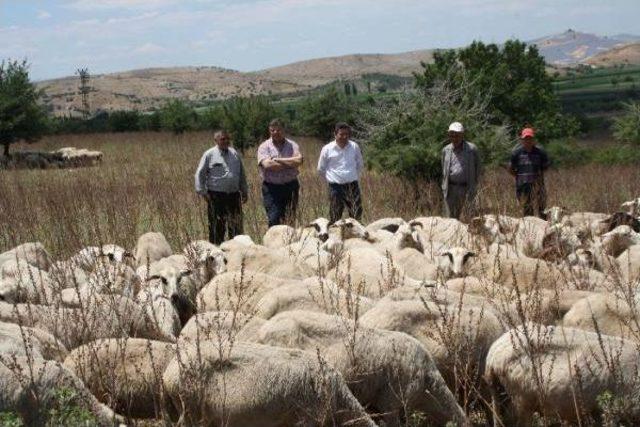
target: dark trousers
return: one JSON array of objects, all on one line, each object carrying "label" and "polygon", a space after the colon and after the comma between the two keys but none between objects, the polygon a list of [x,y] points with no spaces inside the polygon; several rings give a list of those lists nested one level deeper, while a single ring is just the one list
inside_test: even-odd
[{"label": "dark trousers", "polygon": [[341,219],[344,208],[346,206],[348,210],[349,216],[359,221],[361,219],[363,210],[362,207],[361,194],[358,181],[355,181],[350,183],[345,184],[329,183],[330,213],[330,222],[333,223]]},{"label": "dark trousers", "polygon": [[209,234],[209,241],[214,244],[218,245],[224,241],[227,232],[229,240],[237,235],[243,234],[243,223],[242,202],[240,192],[231,193],[217,192],[209,191],[208,210]]},{"label": "dark trousers", "polygon": [[544,183],[536,182],[531,183],[524,183],[516,185],[516,196],[523,210],[523,216],[534,216],[534,211],[537,210],[537,216],[545,220],[547,216],[543,213],[546,207],[546,193]]},{"label": "dark trousers", "polygon": [[264,181],[262,187],[263,203],[266,211],[269,227],[285,223],[291,223],[291,220],[295,215],[297,209],[299,194],[299,183],[297,179],[283,184],[276,184],[265,182]]}]

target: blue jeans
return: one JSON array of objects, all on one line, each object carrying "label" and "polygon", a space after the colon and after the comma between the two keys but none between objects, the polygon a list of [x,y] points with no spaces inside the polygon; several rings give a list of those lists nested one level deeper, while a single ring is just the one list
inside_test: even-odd
[{"label": "blue jeans", "polygon": [[262,187],[263,202],[267,215],[269,227],[287,222],[291,222],[291,220],[295,215],[297,209],[299,193],[299,183],[297,179],[283,184],[276,184],[263,182]]}]

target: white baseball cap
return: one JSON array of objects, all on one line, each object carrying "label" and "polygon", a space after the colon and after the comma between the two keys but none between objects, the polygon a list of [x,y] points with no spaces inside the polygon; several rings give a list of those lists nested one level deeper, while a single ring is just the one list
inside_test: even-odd
[{"label": "white baseball cap", "polygon": [[464,126],[459,122],[454,122],[449,125],[448,131],[451,132],[463,133],[464,131]]}]

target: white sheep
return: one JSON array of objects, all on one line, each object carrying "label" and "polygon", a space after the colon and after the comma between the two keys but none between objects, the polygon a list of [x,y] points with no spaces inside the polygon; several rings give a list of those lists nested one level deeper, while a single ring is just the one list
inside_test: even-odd
[{"label": "white sheep", "polygon": [[[496,413],[512,412],[515,419],[505,419],[499,424],[508,425],[530,425],[535,412],[550,418],[558,418],[562,421],[573,424],[598,414],[598,397],[607,390],[617,396],[627,396],[626,414],[635,420],[640,414],[639,401],[636,396],[638,387],[636,374],[639,368],[636,344],[617,337],[606,336],[571,328],[526,323],[507,332],[494,342],[488,353],[484,378],[492,385]],[[509,410],[498,407],[497,400],[500,391],[507,394],[512,406]]]},{"label": "white sheep", "polygon": [[636,217],[640,216],[640,197],[639,197],[632,200],[622,203],[620,207],[622,210],[626,210],[628,214],[629,214]]},{"label": "white sheep", "polygon": [[40,242],[28,242],[20,245],[10,250],[0,254],[0,270],[2,265],[8,261],[22,260],[31,265],[43,271],[48,271],[52,261],[49,254]]},{"label": "white sheep", "polygon": [[149,232],[139,236],[134,253],[134,257],[138,267],[145,265],[148,265],[163,258],[170,256],[173,254],[171,247],[163,234],[158,232]]},{"label": "white sheep", "polygon": [[[356,421],[361,426],[376,426],[349,390],[340,374],[326,362],[319,361],[318,356],[293,349],[287,349],[251,343],[237,342],[232,348],[214,341],[205,341],[197,344],[185,344],[178,348],[179,355],[170,362],[163,375],[163,382],[166,399],[165,409],[175,422],[179,419],[187,425],[216,425],[222,420],[229,425],[252,427],[271,427],[295,425],[342,424]],[[220,402],[221,392],[224,397],[224,406]]]},{"label": "white sheep", "polygon": [[467,275],[469,260],[476,255],[474,252],[462,247],[454,247],[447,250],[443,251],[437,261],[439,271],[444,278],[447,279],[454,277],[462,277]]}]

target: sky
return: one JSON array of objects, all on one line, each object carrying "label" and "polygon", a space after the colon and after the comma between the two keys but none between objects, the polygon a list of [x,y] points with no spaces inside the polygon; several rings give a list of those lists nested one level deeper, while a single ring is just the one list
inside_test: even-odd
[{"label": "sky", "polygon": [[30,64],[31,78],[38,80],[73,75],[76,69],[86,67],[93,75],[141,68],[175,66],[216,66],[243,71],[253,71],[307,59],[356,53],[396,53],[419,49],[461,47],[475,40],[500,43],[509,38],[529,40],[571,29],[603,35],[626,33],[640,35],[640,0],[308,0],[0,0],[0,59],[26,59]]}]

